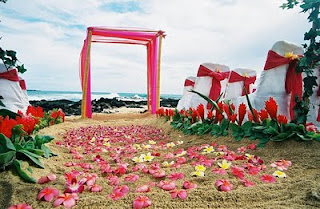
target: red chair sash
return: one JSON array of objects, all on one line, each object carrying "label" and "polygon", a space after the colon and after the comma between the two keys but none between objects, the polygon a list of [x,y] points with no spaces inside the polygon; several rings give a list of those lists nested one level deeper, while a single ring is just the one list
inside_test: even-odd
[{"label": "red chair sash", "polygon": [[[207,68],[202,65],[200,65],[198,72],[197,77],[204,77],[209,76],[207,77],[212,77],[212,83],[210,91],[209,96],[210,99],[215,100],[220,96],[221,90],[221,81],[229,77],[230,72],[215,72]],[[209,102],[207,105],[208,110],[212,108],[212,106]]]},{"label": "red chair sash", "polygon": [[0,74],[0,79],[4,79],[12,81],[19,81],[18,73],[17,73],[16,69],[14,69],[1,73]]},{"label": "red chair sash", "polygon": [[242,96],[246,95],[245,94],[245,90],[243,89],[246,89],[248,93],[248,95],[251,91],[250,90],[250,84],[253,84],[255,82],[256,78],[256,76],[252,76],[248,77],[240,75],[237,72],[233,71],[232,71],[230,75],[229,81],[228,82],[230,83],[242,81],[244,82],[242,93]]},{"label": "red chair sash", "polygon": [[292,121],[294,118],[294,113],[293,108],[296,104],[294,100],[296,95],[301,99],[302,93],[302,74],[300,73],[296,73],[295,68],[296,70],[297,60],[295,59],[287,58],[282,56],[271,50],[268,53],[267,59],[265,65],[264,70],[269,70],[276,67],[287,64],[289,64],[286,75],[285,86],[286,91],[288,94],[291,93],[290,108],[290,116]]},{"label": "red chair sash", "polygon": [[22,90],[27,90],[26,85],[26,84],[25,80],[19,80],[19,84]]},{"label": "red chair sash", "polygon": [[194,87],[195,82],[188,79],[186,79],[184,85],[185,86],[190,86]]}]

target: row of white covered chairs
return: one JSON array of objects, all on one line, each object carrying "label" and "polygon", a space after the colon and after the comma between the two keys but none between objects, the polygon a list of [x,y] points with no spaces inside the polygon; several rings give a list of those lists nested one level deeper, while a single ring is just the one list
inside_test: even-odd
[{"label": "row of white covered chairs", "polygon": [[[284,115],[289,119],[293,119],[293,113],[294,99],[295,95],[300,96],[303,85],[302,79],[303,75],[295,73],[295,69],[296,62],[295,58],[303,56],[304,51],[301,46],[284,41],[277,41],[271,48],[268,53],[264,69],[261,73],[260,79],[256,83],[256,89],[252,88],[256,75],[255,71],[248,69],[236,69],[230,72],[229,67],[224,65],[205,63],[200,65],[197,76],[194,80],[193,87],[185,88],[184,93],[177,106],[177,110],[195,108],[201,103],[206,106],[207,102],[197,95],[188,91],[192,89],[205,95],[214,100],[222,93],[222,99],[227,100],[231,100],[237,108],[241,103],[248,104],[243,92],[243,88],[246,87],[253,107],[258,111],[264,108],[266,102],[270,97],[274,98],[278,105],[278,114]],[[308,121],[313,123],[320,129],[320,124],[317,120],[319,115],[320,93],[319,86],[314,91],[313,95],[310,99],[310,111],[308,117]],[[320,74],[319,69],[315,69],[313,74],[317,76],[317,83],[320,84]]]},{"label": "row of white covered chairs", "polygon": [[222,99],[226,99],[230,100],[246,94],[245,93],[244,88],[246,88],[247,92],[251,93],[253,89],[253,85],[256,79],[256,72],[250,69],[238,68],[231,71],[228,66],[217,64],[208,63],[204,63],[200,65],[198,70],[197,77],[188,77],[185,81],[183,96],[178,103],[177,109],[179,110],[183,109],[196,108],[200,104],[207,105],[209,109],[211,104],[207,104],[206,100],[202,98],[196,94],[190,92],[191,88],[192,89],[214,100],[215,100],[222,95]]}]

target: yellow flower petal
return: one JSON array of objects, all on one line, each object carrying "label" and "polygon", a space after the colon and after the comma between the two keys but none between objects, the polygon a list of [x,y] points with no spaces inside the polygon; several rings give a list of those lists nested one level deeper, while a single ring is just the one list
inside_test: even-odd
[{"label": "yellow flower petal", "polygon": [[204,177],[204,172],[202,171],[194,171],[196,172],[192,172],[191,175],[192,176],[197,176]]},{"label": "yellow flower petal", "polygon": [[277,170],[278,171],[275,171],[272,175],[279,178],[286,178],[287,177],[285,173],[281,171]]},{"label": "yellow flower petal", "polygon": [[204,172],[206,169],[206,167],[202,165],[197,165],[196,167],[195,165],[195,170],[200,172]]},{"label": "yellow flower petal", "polygon": [[230,168],[231,164],[232,163],[225,160],[223,160],[222,163],[217,162],[219,163],[216,163],[220,166],[219,167],[226,170]]},{"label": "yellow flower petal", "polygon": [[157,143],[155,141],[151,140],[149,140],[149,144],[151,145],[155,145]]}]

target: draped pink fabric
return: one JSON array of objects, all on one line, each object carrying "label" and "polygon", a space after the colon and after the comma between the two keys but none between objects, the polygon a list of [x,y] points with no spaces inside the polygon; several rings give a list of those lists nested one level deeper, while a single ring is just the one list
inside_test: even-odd
[{"label": "draped pink fabric", "polygon": [[242,81],[244,82],[244,87],[243,85],[242,96],[246,95],[245,94],[245,90],[244,89],[246,89],[249,95],[250,91],[251,93],[250,88],[250,84],[253,84],[255,82],[256,78],[256,76],[252,76],[248,77],[241,75],[234,71],[232,71],[229,78],[228,82],[230,83]]},{"label": "draped pink fabric", "polygon": [[[157,100],[158,92],[157,94],[158,80],[158,56],[159,48],[158,44],[159,40],[159,36],[165,36],[163,31],[157,31],[134,29],[113,28],[97,27],[88,27],[88,34],[91,30],[92,36],[90,42],[109,43],[126,44],[130,44],[145,45],[147,48],[147,82],[148,104],[152,103],[151,104],[151,109],[152,115],[156,113],[157,104]],[[80,70],[80,76],[82,88],[83,92],[86,92],[86,116],[90,119],[92,115],[91,104],[91,78],[90,61],[89,59],[88,74],[88,80],[87,87],[88,88],[84,89],[85,82],[84,80],[86,68],[86,62],[88,55],[90,59],[90,57],[87,53],[89,43],[87,34],[87,38],[85,39],[83,47],[81,51]]]},{"label": "draped pink fabric", "polygon": [[[285,87],[287,94],[291,93],[290,108],[290,116],[292,121],[294,118],[294,112],[293,108],[295,105],[295,96],[298,96],[301,100],[302,92],[302,84],[303,86],[302,78],[302,74],[300,73],[296,73],[295,68],[296,70],[297,60],[295,59],[287,58],[282,56],[271,50],[268,53],[267,59],[265,65],[264,70],[269,70],[276,67],[287,64],[289,64],[286,75],[285,83]],[[303,55],[298,55],[301,56]]]},{"label": "draped pink fabric", "polygon": [[[210,91],[209,96],[210,99],[215,100],[220,96],[221,92],[221,81],[229,77],[230,72],[216,72],[209,69],[202,65],[200,65],[198,72],[197,77],[205,77],[207,76],[212,77],[212,83]],[[209,102],[207,105],[208,110],[212,108],[212,106]]]},{"label": "draped pink fabric", "polygon": [[194,87],[195,82],[188,79],[186,79],[184,85],[185,86],[190,86]]},{"label": "draped pink fabric", "polygon": [[16,69],[12,69],[2,73],[0,73],[0,79],[4,79],[12,81],[19,81],[19,79],[18,74]]}]

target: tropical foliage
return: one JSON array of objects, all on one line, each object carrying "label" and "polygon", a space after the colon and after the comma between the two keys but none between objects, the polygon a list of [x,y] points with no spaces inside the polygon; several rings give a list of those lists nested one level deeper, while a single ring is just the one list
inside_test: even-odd
[{"label": "tropical foliage", "polygon": [[306,124],[308,114],[310,105],[310,98],[313,94],[313,90],[317,85],[316,81],[317,77],[313,74],[313,70],[319,68],[320,64],[320,38],[319,40],[320,32],[320,21],[319,16],[320,0],[286,0],[288,1],[281,6],[284,9],[291,9],[299,5],[302,10],[301,12],[309,14],[308,19],[312,26],[304,35],[304,40],[309,42],[302,45],[305,49],[304,57],[300,58],[298,62],[298,66],[296,69],[297,72],[303,72],[307,75],[304,79],[304,92],[301,100],[296,97],[297,103],[294,109],[296,118],[295,122],[301,124]]},{"label": "tropical foliage", "polygon": [[[176,110],[165,110],[164,108],[160,108],[157,113],[158,116],[164,116],[167,120],[171,120],[171,126],[175,129],[180,130],[185,134],[194,134],[199,135],[210,134],[217,137],[220,136],[226,136],[230,133],[238,142],[244,138],[248,138],[251,140],[259,140],[259,147],[263,147],[268,141],[282,141],[290,139],[301,141],[317,140],[320,141],[320,135],[313,124],[306,125],[289,122],[286,116],[277,113],[278,106],[275,100],[271,96],[270,99],[265,102],[265,108],[259,111],[253,108],[248,99],[249,109],[244,103],[240,104],[236,111],[236,106],[229,102],[215,101],[211,101],[212,104],[216,104],[212,110],[209,110],[205,115],[205,108],[201,103],[196,109],[182,110],[179,112]],[[209,97],[202,96],[209,101],[210,101]],[[245,117],[247,117],[248,121],[244,122]]]},{"label": "tropical foliage", "polygon": [[27,181],[35,183],[36,181],[32,176],[32,170],[26,161],[30,162],[34,165],[40,168],[44,168],[44,167],[41,161],[42,158],[48,158],[55,155],[45,144],[54,139],[50,136],[45,136],[35,135],[37,131],[41,128],[58,123],[63,122],[64,120],[64,113],[60,110],[54,110],[47,113],[44,113],[42,108],[29,106],[25,115],[21,112],[15,113],[5,109],[0,109],[0,169],[4,170],[10,167],[14,167],[20,176]]}]

